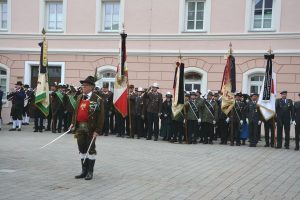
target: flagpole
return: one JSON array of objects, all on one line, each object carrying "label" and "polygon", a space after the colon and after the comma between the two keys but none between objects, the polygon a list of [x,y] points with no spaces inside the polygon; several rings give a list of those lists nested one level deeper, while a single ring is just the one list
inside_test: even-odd
[{"label": "flagpole", "polygon": [[[231,117],[230,123],[231,127],[230,128],[230,145],[232,145],[233,147],[234,143],[234,132],[233,128],[234,124],[233,119],[234,113],[232,109],[230,112],[230,119]],[[229,48],[229,54],[227,58],[228,59],[230,59],[230,56],[232,56],[232,52],[233,52],[232,48],[232,44],[230,41]]]}]

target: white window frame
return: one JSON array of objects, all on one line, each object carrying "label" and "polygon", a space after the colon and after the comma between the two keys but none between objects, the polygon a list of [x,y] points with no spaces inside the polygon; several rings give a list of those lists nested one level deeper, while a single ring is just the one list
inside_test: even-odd
[{"label": "white window frame", "polygon": [[[41,0],[40,3],[40,23],[39,21],[40,26],[39,26],[41,31],[44,27],[46,31],[50,33],[66,33],[67,14],[67,1],[69,0]],[[49,2],[62,2],[63,6],[63,23],[62,30],[48,29],[48,14],[47,3]]]},{"label": "white window frame", "polygon": [[271,28],[254,28],[254,14],[255,4],[255,0],[247,0],[246,3],[246,19],[245,17],[246,32],[278,32],[280,29],[281,11],[281,0],[273,0],[272,17],[272,19]]},{"label": "white window frame", "polygon": [[185,69],[185,74],[190,73],[197,73],[201,75],[201,80],[197,82],[198,81],[194,81],[184,80],[184,84],[190,83],[193,84],[200,84],[201,86],[201,93],[204,94],[207,92],[207,83],[208,85],[207,78],[207,72],[199,68],[195,67],[188,67],[186,68]]},{"label": "white window frame", "polygon": [[[0,75],[1,78],[6,78],[6,91],[1,90],[4,92],[2,93],[8,94],[6,93],[10,92],[10,87],[9,89],[10,83],[10,68],[5,65],[1,63],[0,64],[0,68],[3,68],[1,69],[6,70],[6,75]],[[4,99],[3,97],[2,101],[2,105],[3,107],[7,107],[9,106],[8,103],[7,99]],[[4,77],[5,76],[7,77]]]},{"label": "white window frame", "polygon": [[[97,70],[97,74],[101,76],[101,74],[108,72],[115,72],[116,74],[117,67],[109,65],[105,65],[105,66],[98,67]],[[101,88],[103,87],[103,82],[107,82],[112,83],[112,82],[114,83],[115,82],[115,78],[103,78],[101,79],[95,83],[95,85]],[[113,89],[111,88],[111,84],[109,84],[109,90]]]},{"label": "white window frame", "polygon": [[[247,71],[243,73],[242,92],[245,93],[250,94],[251,82],[251,77],[253,77],[255,75],[259,75],[263,74],[264,76],[265,72],[265,68],[264,67],[262,68],[254,68]],[[275,76],[276,78],[276,73],[273,72]]]},{"label": "white window frame", "polygon": [[[0,25],[0,32],[10,32],[11,26],[11,0],[6,0],[7,6],[7,26],[6,28],[2,28]],[[0,1],[1,3],[1,0]]]},{"label": "white window frame", "polygon": [[248,79],[249,83],[248,90],[248,94],[252,93],[251,92],[251,87],[253,86],[258,87],[258,92],[256,93],[260,94],[261,89],[263,85],[263,80],[259,81],[253,81],[250,79],[256,76],[260,76],[264,77],[264,73],[253,73],[255,74],[251,74]]},{"label": "white window frame", "polygon": [[[124,19],[124,14],[125,0],[96,0],[96,33],[118,33],[123,29]],[[120,3],[119,10],[119,30],[104,30],[104,6],[103,6],[105,2],[118,2]]]},{"label": "white window frame", "polygon": [[[39,66],[40,62],[38,61],[25,61],[24,74],[24,84],[28,84],[30,87],[31,83],[31,74],[32,66]],[[48,62],[48,67],[55,66],[60,66],[61,68],[61,83],[64,84],[65,76],[65,62]]]},{"label": "white window frame", "polygon": [[[209,33],[210,31],[211,10],[211,0],[180,0],[179,10],[180,8],[179,15],[179,22],[180,24],[179,29],[179,33]],[[187,2],[189,2],[192,1],[204,2],[204,8],[203,25],[203,29],[199,30],[187,30],[187,14],[188,16],[187,9]]]}]

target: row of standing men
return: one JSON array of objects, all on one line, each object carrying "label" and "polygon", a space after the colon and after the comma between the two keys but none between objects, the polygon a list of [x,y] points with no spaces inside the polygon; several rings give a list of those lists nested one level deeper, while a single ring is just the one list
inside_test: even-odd
[{"label": "row of standing men", "polygon": [[[300,114],[300,101],[294,102],[287,98],[287,91],[281,91],[281,98],[276,100],[276,115],[272,118],[268,120],[264,120],[257,104],[258,94],[254,94],[248,95],[237,92],[235,95],[235,105],[231,112],[227,115],[222,112],[221,108],[222,96],[221,92],[212,93],[208,92],[205,99],[202,95],[200,91],[187,92],[185,96],[185,101],[184,108],[179,116],[174,118],[172,114],[172,94],[167,91],[164,101],[162,93],[158,92],[159,86],[155,83],[147,89],[140,88],[136,88],[131,84],[128,89],[128,99],[130,103],[128,104],[129,114],[125,119],[113,106],[113,93],[108,89],[108,84],[104,83],[102,88],[95,87],[95,92],[103,99],[105,110],[105,115],[103,131],[103,135],[115,134],[119,137],[139,138],[144,137],[150,141],[153,137],[156,142],[160,136],[165,140],[172,142],[179,143],[185,141],[190,144],[202,143],[205,144],[211,144],[219,137],[221,141],[220,144],[227,144],[240,146],[245,144],[247,139],[249,139],[249,147],[255,147],[261,137],[261,124],[264,122],[265,147],[270,147],[282,148],[283,128],[285,135],[284,147],[288,149],[290,145],[290,128],[293,123],[295,127],[295,137],[296,145],[295,150],[299,150]],[[81,92],[81,88],[76,88],[72,86],[53,83],[50,87],[50,112],[47,118],[35,105],[34,100],[34,92],[28,85],[24,85],[19,80],[15,85],[15,90],[6,96],[12,103],[11,115],[13,123],[10,131],[21,130],[22,124],[29,124],[29,117],[34,118],[34,132],[42,132],[43,130],[61,133],[63,131],[67,131],[72,119],[76,98]],[[47,126],[43,125],[45,117],[47,120]],[[274,131],[277,127],[276,137]]]}]

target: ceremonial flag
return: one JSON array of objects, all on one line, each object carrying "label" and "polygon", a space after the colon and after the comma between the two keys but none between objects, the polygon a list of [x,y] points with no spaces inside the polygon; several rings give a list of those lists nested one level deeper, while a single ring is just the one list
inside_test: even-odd
[{"label": "ceremonial flag", "polygon": [[176,118],[178,117],[182,110],[184,105],[184,63],[180,62],[176,62],[175,77],[174,75],[173,89],[174,97],[172,105],[172,109],[173,117]]},{"label": "ceremonial flag", "polygon": [[227,62],[224,70],[222,83],[221,90],[223,94],[222,99],[221,108],[222,110],[226,115],[231,111],[235,104],[234,93],[236,91],[235,64],[235,58],[231,55],[230,54],[227,58]]},{"label": "ceremonial flag", "polygon": [[265,75],[263,82],[263,87],[261,91],[260,92],[259,99],[257,104],[260,106],[260,110],[265,120],[269,120],[270,119],[274,116],[276,112],[275,110],[276,92],[276,78],[274,72],[273,74],[272,65],[272,60],[274,57],[273,53],[269,55],[265,55],[265,59],[267,59],[267,63]]},{"label": "ceremonial flag", "polygon": [[44,34],[43,42],[39,43],[40,48],[41,46],[40,62],[38,79],[37,83],[37,87],[35,97],[35,103],[37,108],[39,108],[42,113],[46,116],[48,116],[49,112],[49,104],[50,106],[49,97],[49,91],[48,76],[47,71],[48,61],[47,57],[48,45],[45,36],[45,32],[43,29],[43,36]]},{"label": "ceremonial flag", "polygon": [[116,109],[120,112],[123,117],[126,117],[128,113],[128,107],[127,109],[128,101],[128,87],[127,89],[128,81],[128,76],[126,60],[126,40],[127,34],[123,33],[121,33],[120,52],[119,59],[120,57],[120,62],[118,66],[117,67],[117,71],[115,79],[114,91],[113,102]]}]

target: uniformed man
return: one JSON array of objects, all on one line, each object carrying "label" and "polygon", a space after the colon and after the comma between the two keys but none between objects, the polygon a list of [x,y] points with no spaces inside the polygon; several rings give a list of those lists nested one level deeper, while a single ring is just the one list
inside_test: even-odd
[{"label": "uniformed man", "polygon": [[12,102],[12,106],[11,113],[13,120],[13,124],[11,129],[8,130],[10,131],[15,131],[16,129],[19,131],[21,131],[22,123],[22,118],[24,106],[25,93],[22,87],[23,85],[21,81],[17,81],[17,82],[15,85],[15,91],[7,95],[7,99],[11,100]]},{"label": "uniformed man", "polygon": [[245,112],[246,116],[246,121],[248,124],[249,133],[249,137],[250,147],[256,147],[256,146],[258,142],[257,134],[259,127],[260,123],[261,125],[261,120],[262,118],[261,113],[257,104],[258,97],[258,93],[254,93],[250,95],[251,99],[247,105],[246,106]]},{"label": "uniformed man", "polygon": [[55,85],[51,87],[52,92],[50,96],[52,112],[52,133],[56,133],[57,130],[59,134],[60,133],[61,133],[62,128],[62,124],[64,113],[65,108],[64,107],[65,100],[65,96],[63,92],[62,91],[63,87],[61,83],[59,86]]},{"label": "uniformed man", "polygon": [[[69,86],[67,93],[66,91],[65,100],[65,116],[64,127],[65,127],[64,131],[67,131],[68,127],[69,127],[72,121],[72,117],[75,109],[77,96],[76,95],[76,91],[74,87],[73,86]],[[67,126],[67,129],[66,128]]]},{"label": "uniformed man", "polygon": [[199,101],[196,100],[196,94],[193,90],[191,93],[190,91],[190,99],[185,102],[184,109],[184,113],[186,117],[187,135],[187,140],[188,144],[197,144],[198,132],[198,131],[199,126],[197,125],[201,123],[201,118],[199,117],[200,107]]},{"label": "uniformed man", "polygon": [[[299,151],[299,144],[300,128],[300,101],[296,101],[294,104],[293,125],[294,123],[295,129],[295,150],[298,151]],[[298,95],[300,100],[300,93]]]},{"label": "uniformed man", "polygon": [[23,119],[22,124],[25,125],[29,125],[30,118],[29,115],[29,101],[30,103],[32,96],[33,98],[32,93],[33,93],[30,89],[29,85],[28,84],[24,84],[24,89],[25,97],[24,102]]},{"label": "uniformed man", "polygon": [[132,105],[132,111],[134,119],[134,127],[135,131],[133,132],[137,135],[137,139],[139,139],[143,136],[144,126],[143,120],[145,115],[144,111],[144,102],[142,94],[143,92],[143,88],[139,87],[137,90],[136,95],[130,97],[133,102],[134,100],[134,103]]},{"label": "uniformed man", "polygon": [[172,112],[172,95],[170,91],[168,91],[165,96],[166,98],[165,100],[162,104],[161,116],[160,117],[161,121],[160,136],[164,138],[162,139],[165,141],[171,141],[173,135],[174,125],[173,127]]},{"label": "uniformed man", "polygon": [[104,136],[108,136],[110,127],[110,116],[112,115],[113,103],[113,94],[110,90],[109,92],[109,87],[108,83],[103,83],[103,87],[102,88],[99,92],[99,96],[103,99],[105,110],[105,114],[104,123],[103,132]]},{"label": "uniformed man", "polygon": [[210,91],[207,95],[207,99],[204,99],[204,100],[200,107],[201,125],[201,126],[203,130],[204,139],[203,143],[206,144],[213,144],[214,132],[214,127],[218,121],[218,105],[216,101],[213,101],[212,96],[213,98],[213,93],[211,92]]},{"label": "uniformed man", "polygon": [[126,118],[126,125],[127,137],[130,138],[134,138],[135,133],[136,129],[135,124],[135,111],[134,109],[135,105],[135,101],[134,101],[137,95],[135,91],[135,89],[134,85],[129,85],[128,92],[128,114]]},{"label": "uniformed man", "polygon": [[284,145],[286,149],[289,149],[290,131],[290,126],[292,122],[293,108],[293,102],[291,99],[287,99],[287,91],[283,91],[279,94],[281,94],[281,98],[280,99],[276,99],[275,107],[276,107],[277,130],[277,147],[275,148],[282,148],[282,143],[283,129],[284,127],[285,137],[285,141]]},{"label": "uniformed man", "polygon": [[[70,126],[75,133],[75,138],[77,138],[78,147],[81,158],[82,170],[81,174],[75,176],[76,179],[85,178],[85,180],[90,180],[93,178],[93,174],[95,162],[96,149],[95,144],[96,137],[102,132],[104,119],[104,104],[102,99],[96,93],[92,92],[95,86],[95,82],[94,77],[89,76],[84,80],[79,81],[82,85],[82,94],[78,96],[76,103],[74,114],[72,119],[72,123]],[[91,143],[89,151],[88,150]],[[86,159],[84,163],[84,158]]]},{"label": "uniformed man", "polygon": [[218,131],[218,135],[220,136],[220,140],[221,140],[220,144],[222,144],[226,145],[228,140],[229,132],[229,119],[225,113],[219,108],[221,108],[222,98],[221,94],[219,92],[219,96],[217,102],[219,107],[218,112],[218,119],[219,119],[217,123],[217,127],[216,131]]},{"label": "uniformed man", "polygon": [[234,145],[234,141],[236,142],[236,146],[240,146],[241,144],[240,139],[240,135],[243,127],[243,123],[245,119],[244,112],[245,108],[245,104],[241,101],[242,95],[242,93],[238,92],[235,95],[235,104],[229,115],[232,123],[230,128],[232,128],[233,134],[230,134],[230,143],[232,147]]},{"label": "uniformed man", "polygon": [[161,113],[162,103],[163,99],[162,98],[162,94],[157,91],[159,88],[158,84],[156,83],[155,82],[152,86],[152,90],[146,94],[145,95],[144,97],[148,99],[147,110],[148,130],[147,140],[151,140],[152,138],[153,133],[154,135],[154,141],[157,141],[158,139],[159,125],[159,117]]}]

